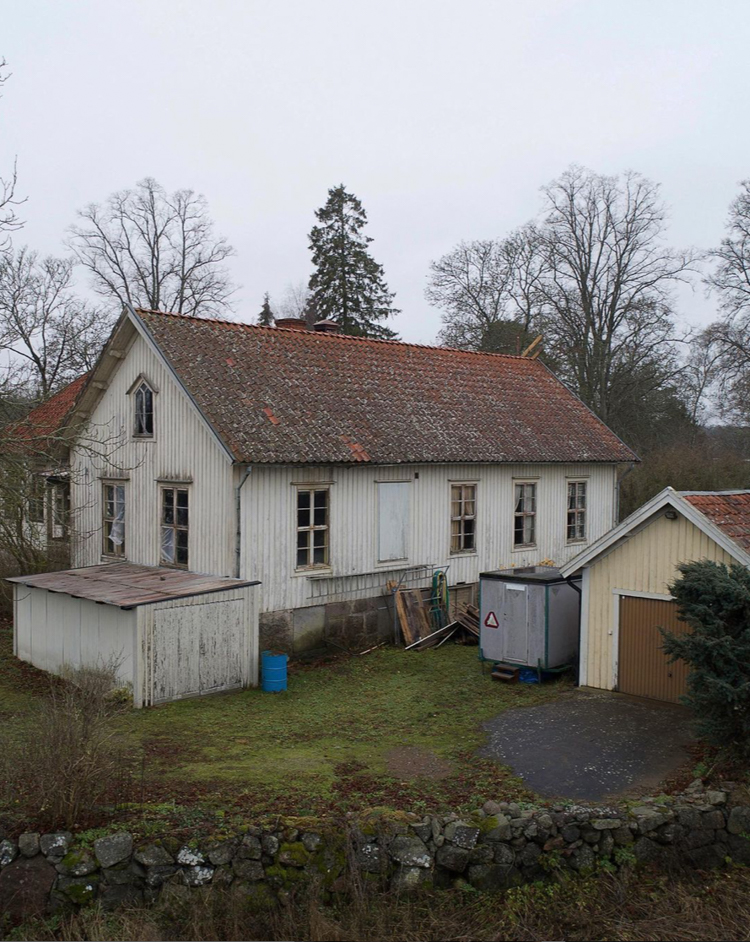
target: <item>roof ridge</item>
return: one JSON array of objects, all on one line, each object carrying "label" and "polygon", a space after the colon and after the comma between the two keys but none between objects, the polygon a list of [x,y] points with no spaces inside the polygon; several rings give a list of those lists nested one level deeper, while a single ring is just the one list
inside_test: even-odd
[{"label": "roof ridge", "polygon": [[298,336],[321,338],[328,340],[379,344],[400,347],[408,347],[469,355],[517,360],[532,363],[536,358],[525,357],[518,354],[509,354],[490,351],[468,350],[458,348],[396,340],[354,336],[347,334],[263,325],[218,318],[198,317],[194,315],[140,308],[135,308],[136,314],[149,314],[185,320],[240,328],[244,330],[281,332]]}]

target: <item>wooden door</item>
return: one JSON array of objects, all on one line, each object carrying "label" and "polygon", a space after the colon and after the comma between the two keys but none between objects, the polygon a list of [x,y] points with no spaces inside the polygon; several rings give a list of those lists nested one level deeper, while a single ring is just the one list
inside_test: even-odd
[{"label": "wooden door", "polygon": [[620,692],[663,701],[679,702],[679,697],[687,692],[688,665],[682,660],[670,663],[662,648],[663,640],[659,626],[675,634],[683,634],[689,630],[687,625],[677,619],[677,606],[674,601],[639,598],[625,595],[620,599],[618,682],[617,688]]}]

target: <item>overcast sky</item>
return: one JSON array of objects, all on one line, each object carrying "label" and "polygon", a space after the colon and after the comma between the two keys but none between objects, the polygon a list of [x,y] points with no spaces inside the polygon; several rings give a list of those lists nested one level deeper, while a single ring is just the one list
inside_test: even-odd
[{"label": "overcast sky", "polygon": [[[718,242],[738,181],[750,175],[749,82],[750,0],[593,0],[334,2],[322,0],[0,0],[0,50],[13,72],[0,103],[0,174],[17,156],[27,229],[18,237],[44,252],[57,252],[77,208],[150,175],[170,189],[187,186],[206,195],[218,229],[236,247],[232,273],[241,286],[236,305],[239,319],[254,320],[266,290],[280,298],[287,283],[309,277],[307,235],[330,186],[343,182],[360,197],[369,215],[373,254],[382,264],[402,312],[394,326],[407,341],[431,342],[441,320],[422,297],[429,264],[460,240],[503,235],[538,212],[540,187],[575,162],[607,174],[634,168],[660,183],[671,212],[670,242],[705,247]],[[710,317],[714,305],[699,292],[680,296],[684,315],[695,323]]]}]

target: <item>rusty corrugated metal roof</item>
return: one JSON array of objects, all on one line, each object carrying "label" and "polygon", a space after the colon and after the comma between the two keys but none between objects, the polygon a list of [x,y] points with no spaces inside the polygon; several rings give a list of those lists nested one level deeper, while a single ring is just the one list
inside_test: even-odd
[{"label": "rusty corrugated metal roof", "polygon": [[537,360],[525,358],[351,337],[338,334],[264,327],[141,310],[137,314],[203,413],[238,461],[253,463],[368,463],[379,464],[437,462],[629,462],[637,459],[631,450]]},{"label": "rusty corrugated metal roof", "polygon": [[8,578],[7,581],[124,608],[132,608],[179,598],[188,597],[250,586],[259,583],[225,578],[162,567],[149,567],[122,562],[104,564],[76,569]]},{"label": "rusty corrugated metal roof", "polygon": [[744,549],[750,552],[750,490],[719,492],[681,492],[681,496],[702,513],[727,536]]}]

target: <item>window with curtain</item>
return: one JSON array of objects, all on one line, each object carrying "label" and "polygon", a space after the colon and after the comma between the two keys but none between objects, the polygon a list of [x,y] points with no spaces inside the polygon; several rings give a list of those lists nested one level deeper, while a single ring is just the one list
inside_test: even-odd
[{"label": "window with curtain", "polygon": [[126,552],[125,537],[125,521],[126,502],[125,485],[105,483],[103,487],[103,544],[102,551],[104,555],[119,557],[124,557]]},{"label": "window with curtain", "polygon": [[530,482],[517,482],[514,486],[515,495],[513,544],[515,548],[536,545],[536,518],[537,504],[536,483]]},{"label": "window with curtain", "polygon": [[161,530],[161,563],[172,566],[187,567],[189,559],[189,493],[187,488],[165,487],[162,491]]}]

